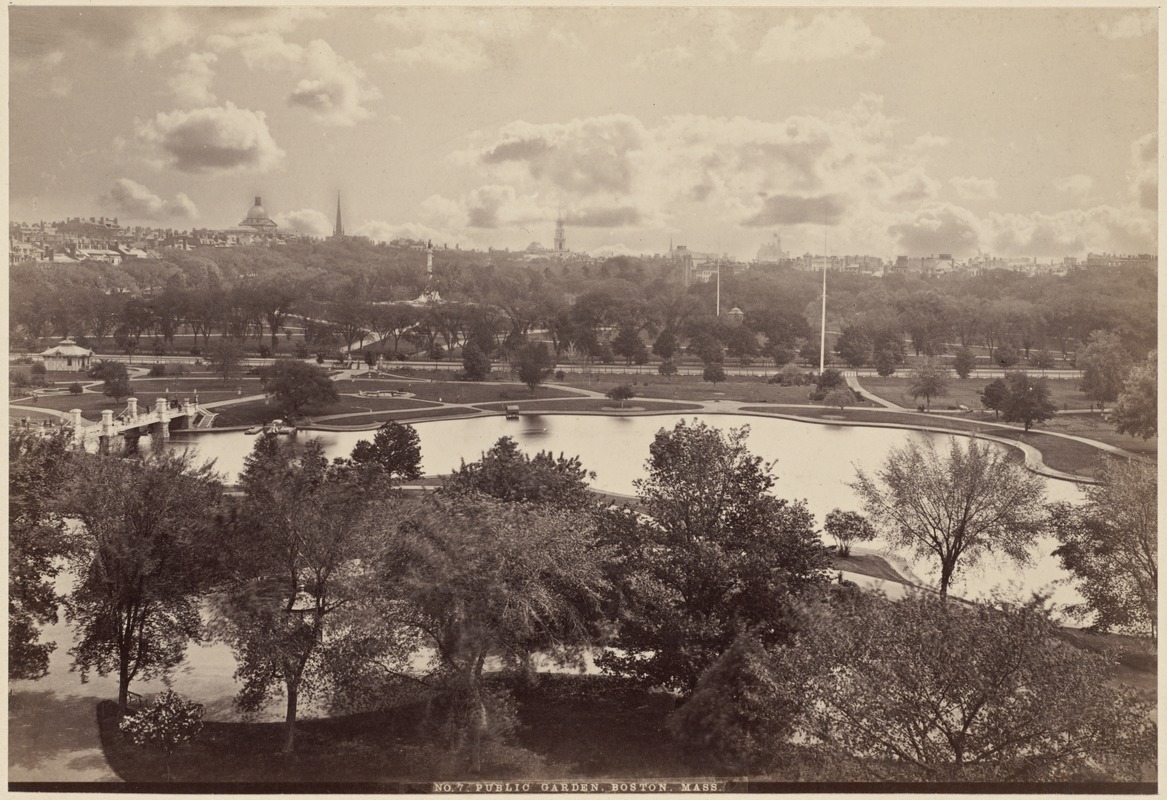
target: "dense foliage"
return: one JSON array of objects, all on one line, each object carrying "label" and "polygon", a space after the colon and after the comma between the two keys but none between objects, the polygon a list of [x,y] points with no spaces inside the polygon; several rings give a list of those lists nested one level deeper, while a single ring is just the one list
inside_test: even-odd
[{"label": "dense foliage", "polygon": [[1108,457],[1100,467],[1097,484],[1082,487],[1086,503],[1080,506],[1059,503],[1052,511],[1053,529],[1061,544],[1055,552],[1064,568],[1079,578],[1084,602],[1072,609],[1100,630],[1118,629],[1157,636],[1157,478],[1156,465]]},{"label": "dense foliage", "polygon": [[1082,779],[1140,779],[1142,768],[1153,761],[1157,737],[1153,706],[1110,684],[1115,665],[1101,656],[1078,651],[1060,639],[1056,626],[1039,609],[1023,606],[965,605],[920,593],[894,603],[869,596],[861,602],[835,607],[830,624],[819,625],[802,641],[818,670],[808,685],[804,731],[810,739],[845,756],[859,757],[869,777],[880,779],[995,782]]},{"label": "dense foliage", "polygon": [[71,434],[65,430],[49,437],[26,429],[15,429],[9,432],[8,535],[8,659],[10,679],[33,679],[43,677],[48,669],[49,657],[56,643],[40,641],[40,626],[58,621],[57,608],[62,598],[53,584],[62,567],[62,557],[68,554],[71,545],[65,522],[56,506],[56,494],[71,469]]},{"label": "dense foliage", "polygon": [[188,458],[161,451],[141,460],[98,456],[81,456],[62,498],[61,513],[78,521],[81,525],[72,558],[76,584],[66,601],[68,619],[78,627],[78,641],[70,652],[80,673],[117,674],[119,710],[125,712],[131,680],[167,675],[181,662],[189,642],[201,640],[203,632],[197,602],[217,579],[216,516],[223,488],[209,464],[195,466]]},{"label": "dense foliage", "polygon": [[797,625],[791,610],[801,597],[825,581],[826,554],[805,505],[776,498],[769,492],[775,482],[768,466],[746,449],[747,428],[724,433],[705,424],[680,422],[671,430],[660,430],[651,446],[646,477],[637,481],[638,513],[610,510],[600,528],[618,554],[611,571],[619,590],[617,630],[610,649],[599,660],[606,669],[687,694],[694,690],[701,674],[728,648],[743,628],[765,644],[787,640]]},{"label": "dense foliage", "polygon": [[556,456],[548,451],[541,451],[532,456],[522,452],[511,437],[501,437],[479,460],[468,464],[464,461],[457,470],[444,481],[444,490],[451,494],[475,492],[508,502],[527,502],[556,508],[576,510],[590,507],[595,503],[587,482],[596,476],[584,468],[578,457]]},{"label": "dense foliage", "polygon": [[849,485],[861,496],[867,516],[890,543],[914,550],[919,555],[940,562],[939,590],[945,595],[961,568],[974,564],[987,553],[1000,554],[1022,564],[1028,563],[1030,549],[1044,526],[1044,489],[1041,479],[1011,460],[1008,453],[991,444],[969,439],[963,447],[960,438],[953,436],[946,454],[941,454],[930,438],[922,445],[914,441],[901,448],[893,448],[882,467],[871,476],[857,468],[855,481]]}]

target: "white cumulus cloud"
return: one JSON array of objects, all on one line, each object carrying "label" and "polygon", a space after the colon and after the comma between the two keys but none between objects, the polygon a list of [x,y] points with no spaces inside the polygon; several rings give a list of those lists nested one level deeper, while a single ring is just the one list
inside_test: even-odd
[{"label": "white cumulus cloud", "polygon": [[334,224],[326,215],[316,209],[303,209],[274,215],[272,219],[284,230],[299,234],[318,237],[325,237],[333,234]]},{"label": "white cumulus cloud", "polygon": [[802,18],[792,16],[766,32],[758,49],[754,55],[754,61],[758,64],[815,62],[847,58],[871,58],[882,50],[885,41],[874,35],[865,21],[852,10],[819,12],[808,21]]},{"label": "white cumulus cloud", "polygon": [[324,40],[313,40],[306,50],[306,76],[302,78],[288,98],[289,104],[310,109],[318,121],[327,124],[342,126],[351,126],[371,116],[371,112],[365,107],[366,103],[380,98],[380,93],[367,79],[364,71],[352,62],[338,56]]},{"label": "white cumulus cloud", "polygon": [[214,65],[219,58],[214,52],[197,52],[189,54],[179,62],[178,72],[169,79],[168,84],[180,104],[192,106],[208,106],[215,103],[217,97],[209,90],[215,76]]},{"label": "white cumulus cloud", "polygon": [[375,242],[388,242],[400,238],[428,241],[432,240],[437,247],[460,245],[464,247],[470,245],[470,240],[462,234],[416,222],[394,223],[378,220],[369,220],[361,223],[348,233],[355,235],[366,236]]},{"label": "white cumulus cloud", "polygon": [[155,153],[163,164],[184,172],[201,173],[248,171],[265,172],[280,164],[285,154],[272,138],[264,112],[239,108],[229,102],[225,106],[160,112],[152,119],[137,122],[137,139]]},{"label": "white cumulus cloud", "polygon": [[113,209],[119,216],[124,216],[137,220],[157,221],[170,219],[189,220],[198,218],[198,209],[186,194],[178,193],[172,201],[166,201],[145,186],[127,178],[119,178],[107,193],[101,197],[102,206]]}]

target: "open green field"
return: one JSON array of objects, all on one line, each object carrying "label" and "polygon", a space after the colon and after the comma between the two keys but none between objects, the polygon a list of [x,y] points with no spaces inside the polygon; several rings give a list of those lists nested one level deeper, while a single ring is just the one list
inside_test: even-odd
[{"label": "open green field", "polygon": [[[335,382],[338,392],[344,394],[375,390],[398,390],[412,393],[417,399],[468,404],[501,401],[543,399],[578,396],[573,392],[549,386],[540,386],[533,392],[522,384],[508,383],[446,381],[398,381],[378,379],[348,379]],[[438,375],[448,379],[451,373],[445,372]]]},{"label": "open green field", "polygon": [[405,420],[435,419],[445,417],[467,416],[480,413],[477,409],[461,407],[431,407],[415,410],[393,411],[384,411],[373,414],[356,415],[333,420],[322,420],[320,424],[340,426],[360,426],[392,420],[398,421]]},{"label": "open green field", "polygon": [[[914,409],[923,403],[923,399],[916,400],[909,393],[910,380],[905,372],[902,377],[898,376],[883,377],[873,376],[862,376],[858,380],[865,389],[879,397],[909,409]],[[982,409],[981,400],[977,392],[994,379],[989,377],[979,378],[971,377],[967,379],[953,378],[946,396],[932,398],[932,408],[941,409],[963,405],[971,409]],[[1092,405],[1078,388],[1078,381],[1063,379],[1046,379],[1051,391],[1051,399],[1059,409],[1072,410],[1079,409],[1088,410]]]},{"label": "open green field", "polygon": [[808,418],[824,418],[841,421],[893,424],[908,427],[924,427],[941,428],[963,433],[980,433],[1024,442],[1040,450],[1046,465],[1053,469],[1087,477],[1093,476],[1100,459],[1105,456],[1104,451],[1085,443],[1046,434],[1037,428],[1025,433],[1021,427],[999,427],[982,424],[975,419],[939,414],[923,414],[888,411],[849,409],[788,409],[762,406],[742,408],[748,413],[793,415]]},{"label": "open green field", "polygon": [[[656,376],[627,376],[634,380],[621,380],[614,376],[599,376],[599,381],[590,381],[575,375],[570,375],[560,385],[591,390],[605,393],[613,387],[626,383],[632,386],[638,397],[648,398],[696,401],[721,400],[739,402],[802,404],[811,404],[809,397],[813,387],[808,385],[788,387],[766,383],[764,378],[748,376],[729,376],[727,380],[716,384],[704,381],[698,376],[674,376],[670,379]],[[868,401],[856,405],[873,405]]]}]

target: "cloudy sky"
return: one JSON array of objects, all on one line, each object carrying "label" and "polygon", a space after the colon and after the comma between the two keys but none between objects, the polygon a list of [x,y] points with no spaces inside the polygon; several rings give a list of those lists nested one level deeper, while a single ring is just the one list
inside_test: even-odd
[{"label": "cloudy sky", "polygon": [[674,242],[749,258],[777,232],[786,250],[895,256],[939,253],[1056,257],[1099,251],[1154,251],[1157,233],[1157,16],[1150,9],[622,8],[124,8],[10,7],[10,201],[13,220],[103,215],[162,227],[228,227],[240,221],[257,194],[281,227],[327,235],[341,191],[347,231],[386,240],[403,234],[482,248],[551,244],[557,212],[567,218],[569,248],[597,252],[661,252]]}]

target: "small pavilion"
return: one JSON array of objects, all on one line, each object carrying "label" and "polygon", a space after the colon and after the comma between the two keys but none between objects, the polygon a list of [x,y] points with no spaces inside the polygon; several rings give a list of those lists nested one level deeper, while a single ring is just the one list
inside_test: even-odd
[{"label": "small pavilion", "polygon": [[88,370],[93,351],[80,346],[70,339],[64,339],[57,345],[44,351],[40,354],[47,371],[84,371]]}]

